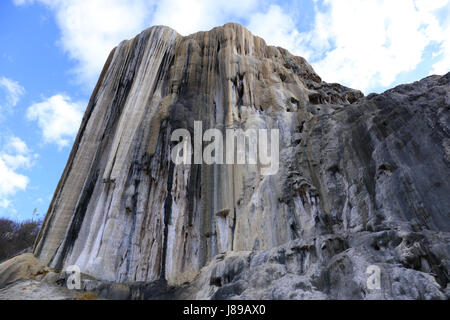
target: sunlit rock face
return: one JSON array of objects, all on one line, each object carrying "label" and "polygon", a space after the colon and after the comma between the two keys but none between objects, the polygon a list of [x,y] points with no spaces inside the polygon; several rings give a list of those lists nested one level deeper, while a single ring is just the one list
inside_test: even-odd
[{"label": "sunlit rock face", "polygon": [[[127,282],[166,280],[172,287],[191,282],[180,297],[281,299],[318,298],[445,298],[448,280],[450,215],[450,75],[429,77],[411,85],[403,85],[379,95],[364,97],[360,91],[324,82],[303,58],[294,56],[284,49],[270,46],[240,25],[227,25],[184,37],[167,27],[151,27],[131,40],[120,43],[110,54],[89,103],[73,148],[33,252],[42,262],[59,269],[76,264],[85,273],[104,281]],[[182,127],[194,133],[194,121],[202,121],[202,128],[279,129],[280,165],[275,175],[261,175],[262,165],[192,164],[176,165],[169,159],[172,149],[171,132]],[[379,265],[382,271],[381,290],[371,290],[366,285],[368,265]]]}]

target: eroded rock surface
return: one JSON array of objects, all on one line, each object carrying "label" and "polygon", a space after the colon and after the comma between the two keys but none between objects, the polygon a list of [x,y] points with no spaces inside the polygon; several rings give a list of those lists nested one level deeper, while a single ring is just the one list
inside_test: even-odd
[{"label": "eroded rock surface", "polygon": [[[442,299],[448,297],[450,209],[450,75],[429,77],[415,83],[397,87],[382,94],[364,97],[360,91],[324,82],[304,59],[292,55],[282,48],[272,47],[236,23],[183,37],[168,27],[152,27],[131,40],[123,42],[111,52],[89,103],[66,167],[56,191],[33,253],[44,263],[58,270],[76,264],[85,273],[105,282],[131,284],[132,290],[124,294],[129,298],[155,298],[160,291],[174,298],[318,299],[334,298],[341,299]],[[194,131],[194,120],[202,121],[203,128],[280,129],[280,168],[276,175],[262,176],[259,165],[175,165],[170,160],[170,133],[179,127]],[[382,290],[367,289],[367,267],[376,264],[382,269]]]},{"label": "eroded rock surface", "polygon": [[80,293],[80,291],[70,290],[62,286],[59,286],[55,284],[42,281],[32,280],[22,280],[13,283],[0,290],[0,300],[74,300]]},{"label": "eroded rock surface", "polygon": [[0,264],[0,288],[2,288],[17,281],[22,280],[40,280],[45,276],[52,271],[51,269],[41,262],[30,253],[26,253],[12,258]]}]

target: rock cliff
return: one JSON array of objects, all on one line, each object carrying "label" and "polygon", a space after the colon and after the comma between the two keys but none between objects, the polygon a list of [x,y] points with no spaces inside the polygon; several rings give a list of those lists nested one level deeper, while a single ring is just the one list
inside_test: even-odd
[{"label": "rock cliff", "polygon": [[[82,272],[106,283],[130,284],[129,298],[153,298],[161,281],[174,298],[323,299],[377,298],[444,299],[448,297],[450,246],[450,75],[429,77],[417,82],[365,97],[360,91],[324,82],[303,58],[294,56],[284,49],[270,46],[237,23],[183,37],[168,27],[157,26],[146,30],[133,39],[120,43],[109,56],[92,95],[67,164],[55,193],[34,249],[34,255],[55,270],[78,264]],[[202,128],[279,129],[279,171],[272,175],[261,175],[262,164],[174,164],[169,158],[174,145],[170,138],[173,130],[183,128],[194,133],[194,121],[202,121]],[[367,269],[371,264],[381,268],[381,290],[367,288]]]}]

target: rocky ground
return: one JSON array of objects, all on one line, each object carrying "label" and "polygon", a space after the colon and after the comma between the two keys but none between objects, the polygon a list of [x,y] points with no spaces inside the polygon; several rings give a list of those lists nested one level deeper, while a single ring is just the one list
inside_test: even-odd
[{"label": "rocky ground", "polygon": [[44,282],[33,280],[23,280],[10,285],[0,290],[0,300],[72,300],[76,298],[79,293],[75,291],[64,288],[55,284],[51,284]]}]

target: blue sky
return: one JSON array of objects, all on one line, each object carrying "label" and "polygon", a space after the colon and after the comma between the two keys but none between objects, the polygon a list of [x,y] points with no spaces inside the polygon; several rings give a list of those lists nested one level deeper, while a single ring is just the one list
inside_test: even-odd
[{"label": "blue sky", "polygon": [[338,82],[362,90],[366,93],[383,91],[399,83],[412,82],[431,74],[443,74],[450,71],[450,0],[303,0],[297,1],[215,0],[175,0],[155,1],[133,0],[4,0],[0,5],[0,216],[21,220],[31,218],[35,208],[41,217],[45,214],[65,165],[84,110],[99,73],[110,50],[122,40],[131,38],[144,29],[156,24],[168,25],[184,35],[233,21],[241,23],[270,44],[284,47],[293,53],[305,57],[326,82]]}]

